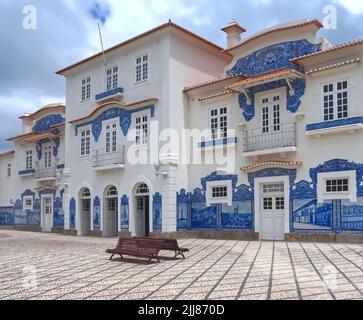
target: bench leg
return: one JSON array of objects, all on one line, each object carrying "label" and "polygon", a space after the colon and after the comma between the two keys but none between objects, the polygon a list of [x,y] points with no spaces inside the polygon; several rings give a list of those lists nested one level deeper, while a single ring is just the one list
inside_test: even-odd
[{"label": "bench leg", "polygon": [[114,256],[114,254],[112,254],[109,260],[112,261],[112,260]]},{"label": "bench leg", "polygon": [[183,257],[184,260],[185,258],[185,257],[183,253],[184,252],[177,252],[176,250],[176,253],[175,258],[179,256],[179,255]]}]

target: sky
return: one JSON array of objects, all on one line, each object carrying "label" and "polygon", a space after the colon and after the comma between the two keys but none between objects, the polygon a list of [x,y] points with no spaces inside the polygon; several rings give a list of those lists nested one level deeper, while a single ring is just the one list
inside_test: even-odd
[{"label": "sky", "polygon": [[[65,102],[65,79],[55,74],[57,70],[83,59],[90,55],[100,51],[100,43],[98,33],[97,22],[101,22],[105,48],[109,47],[166,22],[170,19],[180,25],[223,47],[226,47],[226,36],[219,30],[233,18],[247,30],[247,36],[277,24],[296,20],[317,18],[323,21],[326,16],[324,9],[328,5],[334,5],[337,13],[337,28],[333,30],[323,29],[319,35],[327,38],[331,43],[336,44],[363,38],[363,0],[223,0],[79,0],[0,0],[0,152],[10,150],[13,144],[5,141],[6,138],[21,133],[21,121],[17,118],[25,112],[32,112],[49,103]],[[28,11],[23,11],[28,4],[36,8],[36,30],[24,28],[23,21],[28,15]]]}]

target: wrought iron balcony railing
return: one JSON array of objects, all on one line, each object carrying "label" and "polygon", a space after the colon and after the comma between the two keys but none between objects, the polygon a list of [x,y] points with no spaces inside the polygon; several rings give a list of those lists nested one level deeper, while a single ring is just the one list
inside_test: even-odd
[{"label": "wrought iron balcony railing", "polygon": [[288,124],[283,124],[277,125],[261,128],[253,129],[244,131],[244,152],[253,152],[266,150],[279,148],[292,147],[296,147],[296,123],[290,123]]},{"label": "wrought iron balcony railing", "polygon": [[124,165],[125,163],[125,146],[117,146],[115,149],[111,147],[110,148],[106,148],[95,150],[93,154],[93,167],[97,167],[97,168],[101,167],[117,165]]},{"label": "wrought iron balcony railing", "polygon": [[54,166],[55,167],[45,168],[40,168],[35,170],[34,178],[37,179],[55,179],[56,177],[56,167]]}]

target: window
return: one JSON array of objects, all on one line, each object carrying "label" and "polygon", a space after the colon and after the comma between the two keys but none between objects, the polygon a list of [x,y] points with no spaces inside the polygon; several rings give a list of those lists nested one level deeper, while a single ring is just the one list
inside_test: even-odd
[{"label": "window", "polygon": [[91,135],[90,129],[86,129],[88,130],[84,130],[81,132],[80,151],[81,156],[86,156],[90,154]]},{"label": "window", "polygon": [[136,145],[147,145],[148,143],[148,117],[149,116],[146,115],[142,116],[136,117]]},{"label": "window", "polygon": [[147,185],[145,184],[140,184],[137,189],[136,192],[137,195],[145,195],[149,194],[149,189]]},{"label": "window", "polygon": [[90,100],[91,96],[91,77],[86,77],[81,80],[82,85],[81,88],[81,101],[85,101]]},{"label": "window", "polygon": [[90,199],[91,197],[91,193],[89,189],[87,188],[83,190],[81,196],[82,199]]},{"label": "window", "polygon": [[228,190],[227,186],[222,186],[220,187],[213,187],[212,190],[212,198],[215,199],[227,198],[228,194]]},{"label": "window", "polygon": [[284,185],[283,183],[279,183],[277,184],[267,184],[263,185],[263,193],[267,194],[270,193],[284,193]]},{"label": "window", "polygon": [[275,132],[280,131],[280,125],[281,121],[280,116],[280,105],[279,100],[280,102],[280,96],[274,96],[273,101],[274,101],[273,110],[273,118],[274,130]]},{"label": "window", "polygon": [[276,197],[276,210],[284,210],[285,208],[285,198],[283,197]]},{"label": "window", "polygon": [[262,133],[279,132],[281,129],[281,100],[280,95],[273,95],[275,96],[262,98]]},{"label": "window", "polygon": [[341,179],[330,179],[326,180],[326,192],[329,193],[350,192],[349,191],[349,180],[348,178],[345,178]]},{"label": "window", "polygon": [[348,81],[340,81],[335,83],[323,84],[323,103],[324,121],[330,121],[338,119],[343,119],[349,117],[348,108]]},{"label": "window", "polygon": [[8,164],[7,167],[7,177],[11,177],[12,173],[12,168],[11,164]]},{"label": "window", "polygon": [[106,195],[106,197],[116,197],[118,196],[118,192],[116,187],[112,186],[108,188]]},{"label": "window", "polygon": [[269,131],[269,108],[267,107],[263,107],[262,112],[262,119],[263,133],[268,133]]},{"label": "window", "polygon": [[357,191],[356,187],[357,175],[357,170],[347,170],[349,171],[328,172],[318,173],[317,190],[318,203],[323,203],[329,200],[348,200],[353,203],[357,202]]},{"label": "window", "polygon": [[116,123],[112,123],[114,124],[106,125],[106,153],[116,152],[117,150],[117,125]]},{"label": "window", "polygon": [[46,168],[50,168],[52,165],[52,146],[46,146],[44,149],[44,167]]},{"label": "window", "polygon": [[28,150],[27,152],[26,150],[26,170],[30,170],[33,169],[33,152],[32,150]]},{"label": "window", "polygon": [[263,200],[263,204],[264,210],[272,210],[273,208],[273,198],[271,197],[267,197],[269,198],[264,198]]},{"label": "window", "polygon": [[146,54],[135,58],[136,70],[136,83],[138,83],[146,81],[149,79],[149,58],[148,54]]},{"label": "window", "polygon": [[110,91],[118,87],[118,66],[114,66],[112,67],[107,69],[106,72],[106,86],[107,91]]},{"label": "window", "polygon": [[227,138],[228,136],[228,109],[227,107],[224,107],[220,108],[211,110],[210,117],[210,121],[211,135],[213,140],[221,138]]},{"label": "window", "polygon": [[33,198],[31,197],[24,197],[24,209],[27,210],[33,210]]}]

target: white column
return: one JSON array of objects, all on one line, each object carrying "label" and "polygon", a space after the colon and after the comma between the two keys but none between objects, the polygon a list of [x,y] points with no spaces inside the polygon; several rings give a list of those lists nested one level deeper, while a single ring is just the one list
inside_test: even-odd
[{"label": "white column", "polygon": [[168,154],[166,155],[160,155],[160,161],[162,164],[160,172],[166,173],[166,176],[162,178],[162,185],[161,189],[162,193],[162,232],[166,233],[171,232],[177,231],[177,196],[176,198],[177,190],[177,181],[178,157],[173,154]]}]

